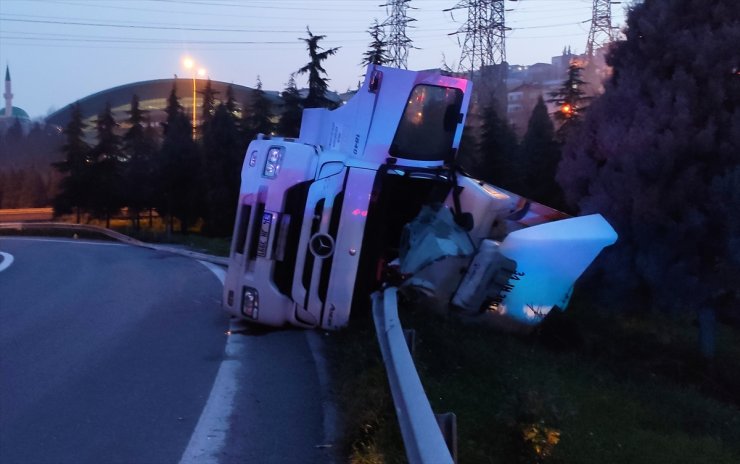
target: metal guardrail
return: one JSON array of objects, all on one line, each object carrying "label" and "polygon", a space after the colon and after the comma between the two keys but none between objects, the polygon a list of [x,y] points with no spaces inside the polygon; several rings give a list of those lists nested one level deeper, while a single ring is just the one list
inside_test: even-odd
[{"label": "metal guardrail", "polygon": [[423,388],[417,372],[398,317],[397,302],[397,288],[390,287],[381,292],[376,292],[372,295],[374,320],[377,334],[404,443],[407,457],[410,464],[452,464],[454,461]]},{"label": "metal guardrail", "polygon": [[52,222],[39,222],[27,223],[20,222],[16,223],[0,223],[0,229],[24,230],[43,229],[51,229],[81,231],[98,233],[127,244],[131,245],[175,254],[224,266],[228,266],[228,258],[216,256],[160,245],[143,242],[128,236],[106,228],[92,225],[60,223]]}]

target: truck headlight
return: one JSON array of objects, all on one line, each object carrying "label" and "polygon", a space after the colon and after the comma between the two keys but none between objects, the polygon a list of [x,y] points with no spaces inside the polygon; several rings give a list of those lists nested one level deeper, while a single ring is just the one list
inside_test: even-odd
[{"label": "truck headlight", "polygon": [[281,166],[283,155],[283,148],[279,147],[270,147],[268,151],[264,169],[263,172],[263,177],[270,178],[275,178],[278,174]]},{"label": "truck headlight", "polygon": [[257,290],[253,288],[244,286],[243,289],[242,300],[242,304],[241,311],[244,316],[249,317],[253,319],[257,319],[258,315],[259,307],[259,295]]}]

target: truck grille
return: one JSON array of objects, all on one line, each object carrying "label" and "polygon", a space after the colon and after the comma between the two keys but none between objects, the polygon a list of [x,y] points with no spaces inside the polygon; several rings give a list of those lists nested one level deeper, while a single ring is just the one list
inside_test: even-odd
[{"label": "truck grille", "polygon": [[[344,197],[344,190],[335,197],[333,204],[328,233],[333,238],[336,244]],[[333,260],[336,255],[336,251],[328,258],[323,260],[318,291],[318,295],[323,304],[325,302],[328,289],[330,275],[333,263]]]}]

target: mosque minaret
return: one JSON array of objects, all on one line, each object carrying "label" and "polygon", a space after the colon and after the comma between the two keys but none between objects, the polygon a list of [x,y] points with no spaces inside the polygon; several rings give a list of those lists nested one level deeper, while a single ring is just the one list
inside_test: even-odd
[{"label": "mosque minaret", "polygon": [[9,67],[10,66],[6,65],[5,86],[5,92],[3,95],[5,102],[4,117],[11,117],[13,113],[13,109],[12,102],[13,95],[11,91],[11,80],[9,71]]}]

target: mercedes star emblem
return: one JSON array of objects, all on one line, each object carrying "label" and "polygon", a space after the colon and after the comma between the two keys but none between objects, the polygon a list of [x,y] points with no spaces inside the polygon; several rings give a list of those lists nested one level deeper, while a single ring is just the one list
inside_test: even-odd
[{"label": "mercedes star emblem", "polygon": [[317,233],[311,237],[309,247],[312,254],[317,257],[321,259],[327,258],[332,255],[334,248],[334,239],[330,235],[322,233]]}]

